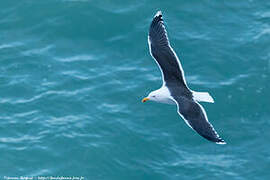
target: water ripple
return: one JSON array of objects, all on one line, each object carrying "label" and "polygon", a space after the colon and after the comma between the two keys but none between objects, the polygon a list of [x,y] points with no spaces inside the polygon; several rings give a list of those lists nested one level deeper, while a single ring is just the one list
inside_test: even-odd
[{"label": "water ripple", "polygon": [[18,47],[24,45],[24,43],[20,42],[10,42],[12,43],[2,44],[0,46],[0,50],[3,49],[11,48]]},{"label": "water ripple", "polygon": [[65,90],[50,90],[34,96],[31,98],[23,98],[19,99],[11,98],[4,98],[0,99],[0,103],[4,104],[6,103],[14,105],[19,104],[31,103],[36,101],[37,102],[44,98],[46,98],[51,95],[57,95],[65,97],[72,97],[79,94],[84,94],[85,92],[89,92],[94,88],[90,87],[85,87],[87,88],[83,88],[75,90],[69,90],[71,91]]},{"label": "water ripple", "polygon": [[254,40],[257,40],[261,38],[266,35],[270,35],[270,27],[266,27],[262,28],[258,34],[254,36]]},{"label": "water ripple", "polygon": [[63,58],[58,57],[54,58],[58,61],[63,62],[69,62],[84,61],[89,61],[95,59],[96,59],[98,58],[91,55],[87,55],[85,54],[83,55],[79,55],[68,57],[61,57]]},{"label": "water ripple", "polygon": [[0,138],[0,142],[5,143],[18,143],[31,142],[33,143],[40,142],[40,139],[43,137],[39,136],[23,135],[19,137],[2,137]]},{"label": "water ripple", "polygon": [[192,84],[203,85],[209,87],[217,87],[228,86],[238,83],[239,80],[240,82],[240,80],[248,78],[251,75],[245,74],[240,74],[236,76],[226,80],[218,81],[214,82],[212,81],[204,80],[200,77],[195,75],[196,76],[188,76],[187,78],[189,83],[190,82]]},{"label": "water ripple", "polygon": [[33,49],[27,50],[22,52],[22,55],[27,56],[37,55],[41,55],[48,54],[49,50],[50,50],[55,47],[53,46],[55,45],[47,45],[47,46],[40,48]]}]

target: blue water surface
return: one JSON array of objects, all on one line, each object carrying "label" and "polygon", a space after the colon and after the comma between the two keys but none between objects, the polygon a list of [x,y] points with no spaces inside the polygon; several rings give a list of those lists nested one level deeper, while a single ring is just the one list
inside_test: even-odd
[{"label": "blue water surface", "polygon": [[[237,1],[213,1],[209,0],[197,1],[174,0],[170,1],[154,0],[131,1],[117,0],[112,1],[106,0],[97,1],[91,0],[23,0],[19,1],[2,0],[0,12],[0,175],[2,180],[10,176],[14,177],[63,176],[69,177],[76,176],[91,180],[155,180],[226,179],[253,180],[270,179],[269,169],[270,165],[270,109],[269,104],[270,74],[270,1],[241,0]],[[162,10],[165,23],[172,46],[181,60],[189,87],[194,90],[209,92],[215,100],[214,104],[202,103],[207,112],[209,120],[218,132],[226,141],[227,145],[217,145],[202,138],[188,127],[176,112],[176,106],[153,103],[141,104],[141,99],[151,91],[160,87],[161,83],[160,71],[149,53],[147,41],[148,30],[152,17],[158,10]]]}]

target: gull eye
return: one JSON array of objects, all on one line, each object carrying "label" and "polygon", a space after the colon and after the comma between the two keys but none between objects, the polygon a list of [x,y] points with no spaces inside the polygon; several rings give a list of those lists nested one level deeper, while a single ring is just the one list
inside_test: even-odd
[{"label": "gull eye", "polygon": [[152,97],[156,97],[154,94]]}]

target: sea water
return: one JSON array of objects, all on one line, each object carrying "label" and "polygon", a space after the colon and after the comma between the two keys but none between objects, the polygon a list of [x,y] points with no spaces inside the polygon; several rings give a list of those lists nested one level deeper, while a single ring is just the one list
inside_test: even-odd
[{"label": "sea water", "polygon": [[[235,179],[270,179],[270,106],[270,75],[270,2],[252,0],[226,1],[196,0],[186,1],[174,0],[170,1],[154,0],[130,1],[118,0],[113,1],[105,0],[23,0],[19,1],[1,0],[0,7],[0,178],[4,179],[21,177],[39,179],[83,178],[89,180],[165,180],[216,179],[220,180]],[[176,106],[156,103],[141,103],[141,99],[151,91],[159,88],[162,84],[160,71],[149,53],[147,41],[148,29],[153,16],[158,10],[162,10],[171,45],[178,55],[183,67],[188,85],[192,90],[209,92],[216,103],[201,103],[206,110],[209,119],[219,134],[228,144],[217,145],[206,140],[190,129],[176,112]]]}]

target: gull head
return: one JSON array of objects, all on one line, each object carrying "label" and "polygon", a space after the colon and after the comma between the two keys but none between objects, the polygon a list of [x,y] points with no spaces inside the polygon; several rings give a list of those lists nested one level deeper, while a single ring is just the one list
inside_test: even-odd
[{"label": "gull head", "polygon": [[151,94],[150,92],[148,96],[142,99],[142,102],[145,102],[150,100],[151,101],[158,101],[159,98],[160,100],[160,93],[159,95],[158,90],[154,91],[151,92]]},{"label": "gull head", "polygon": [[142,102],[151,101],[159,102],[160,103],[173,104],[175,103],[172,99],[168,90],[164,85],[163,87],[157,90],[153,91],[146,97],[142,99]]}]

